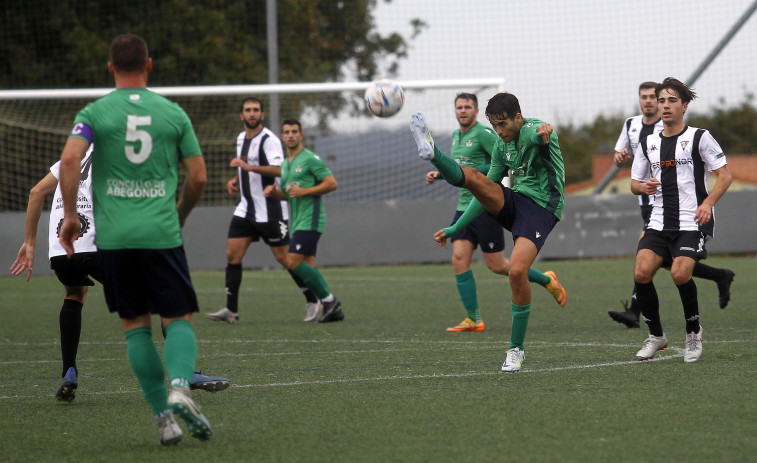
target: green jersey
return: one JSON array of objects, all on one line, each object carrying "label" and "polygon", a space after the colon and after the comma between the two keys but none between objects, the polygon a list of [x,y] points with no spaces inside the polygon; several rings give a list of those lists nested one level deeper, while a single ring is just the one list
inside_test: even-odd
[{"label": "green jersey", "polygon": [[71,136],[83,138],[96,146],[92,162],[92,181],[95,221],[97,225],[97,246],[101,249],[167,249],[182,246],[182,241],[176,203],[176,193],[178,182],[178,163],[183,158],[202,154],[188,115],[178,105],[145,88],[118,89],[86,106],[76,117]]},{"label": "green jersey", "polygon": [[302,188],[309,188],[317,185],[325,178],[332,174],[324,162],[318,155],[307,149],[303,148],[291,161],[286,156],[281,166],[281,187],[287,194],[290,207],[290,228],[293,233],[298,230],[324,232],[326,221],[326,215],[322,196],[305,196],[293,198],[288,195],[289,187],[294,184]]},{"label": "green jersey", "polygon": [[561,219],[564,202],[564,193],[565,175],[564,164],[556,132],[551,133],[548,145],[542,138],[536,134],[537,128],[545,122],[532,118],[526,118],[517,139],[509,143],[505,143],[500,139],[495,146],[490,169],[487,177],[496,182],[500,182],[509,169],[512,181],[512,190],[526,196],[555,215],[557,219]]},{"label": "green jersey", "polygon": [[[491,159],[491,155],[496,142],[499,138],[492,129],[488,128],[479,122],[476,122],[470,129],[463,133],[458,129],[453,132],[450,156],[461,166],[474,167],[486,175]],[[473,197],[472,193],[468,190],[461,187],[457,207],[457,211],[464,211],[468,206]]]}]

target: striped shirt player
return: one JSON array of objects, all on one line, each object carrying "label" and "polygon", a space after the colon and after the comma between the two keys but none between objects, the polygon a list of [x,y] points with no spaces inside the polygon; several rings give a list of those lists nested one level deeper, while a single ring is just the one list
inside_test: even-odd
[{"label": "striped shirt player", "polygon": [[[84,253],[97,253],[97,248],[95,242],[95,223],[93,210],[92,187],[92,145],[81,162],[81,173],[76,205],[77,211],[81,225],[81,230],[78,238],[74,243],[75,254]],[[49,259],[59,256],[65,256],[66,252],[59,241],[59,228],[64,218],[63,203],[60,186],[59,184],[55,190],[50,214],[49,231]],[[51,167],[50,171],[55,178],[59,180],[60,160]]]},{"label": "striped shirt player", "polygon": [[[240,199],[234,212],[235,216],[261,223],[277,221],[286,221],[290,218],[286,201],[268,198],[262,193],[265,187],[272,184],[278,186],[279,179],[238,168]],[[246,138],[246,131],[241,132],[238,136],[236,143],[236,157],[245,160],[248,164],[254,166],[281,166],[284,156],[280,139],[269,129],[264,127],[254,138]]]},{"label": "striped shirt player", "polygon": [[714,235],[714,214],[708,222],[701,225],[696,223],[695,214],[698,207],[708,195],[707,184],[709,172],[719,169],[727,164],[725,154],[717,142],[707,130],[687,126],[682,133],[672,137],[666,137],[659,133],[652,134],[640,141],[635,153],[632,169],[632,179],[644,182],[650,178],[657,178],[661,183],[657,193],[650,198],[653,207],[648,229],[663,231],[699,231],[710,237]]},{"label": "striped shirt player", "polygon": [[[630,153],[635,153],[640,140],[646,138],[648,135],[660,133],[663,129],[662,119],[658,118],[653,124],[645,124],[643,121],[644,115],[639,115],[626,119],[619,137],[615,145],[614,152],[619,152],[626,150]],[[648,196],[643,194],[639,196],[639,204],[642,210],[642,216],[644,220],[644,226],[646,227],[651,209]]]}]

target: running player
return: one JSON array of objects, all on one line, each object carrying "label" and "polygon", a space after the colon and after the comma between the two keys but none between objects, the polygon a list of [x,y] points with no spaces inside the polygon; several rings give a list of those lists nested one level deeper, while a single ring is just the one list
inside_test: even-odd
[{"label": "running player", "polygon": [[[197,343],[193,326],[193,314],[198,308],[181,239],[181,227],[202,195],[207,179],[205,164],[190,119],[180,107],[146,88],[152,62],[144,39],[132,34],[123,34],[112,40],[108,70],[114,77],[116,90],[88,105],[76,115],[74,126],[61,155],[60,181],[64,210],[64,219],[60,229],[60,242],[70,258],[74,253],[73,243],[82,229],[76,207],[81,160],[89,146],[96,141],[97,147],[92,157],[92,183],[95,219],[98,227],[97,245],[104,279],[105,298],[111,312],[118,312],[126,338],[129,361],[155,417],[162,445],[170,445],[179,443],[184,435],[173,417],[177,415],[186,420],[191,436],[207,441],[211,436],[210,424],[191,399],[190,382],[193,376],[197,350]],[[171,385],[170,394],[166,387],[164,366],[152,338],[151,313],[159,314],[166,333],[164,355]],[[180,198],[176,200],[179,162],[183,165],[186,175]]]},{"label": "running player", "polygon": [[[732,178],[722,149],[708,131],[684,125],[683,119],[689,103],[697,96],[690,88],[676,79],[668,77],[654,88],[664,127],[662,131],[641,139],[635,153],[632,169],[631,189],[633,193],[651,195],[652,210],[646,230],[638,245],[634,273],[638,303],[650,334],[636,355],[637,360],[651,359],[657,351],[666,348],[668,343],[660,321],[658,296],[652,280],[659,267],[670,266],[671,276],[678,290],[683,307],[686,329],[684,362],[695,362],[702,356],[702,328],[699,321],[697,288],[692,276],[696,261],[707,257],[705,243],[714,233],[714,206],[730,186]],[[711,193],[707,191],[707,179],[711,171],[718,177]]]},{"label": "running player", "polygon": [[[663,125],[655,95],[656,82],[647,81],[640,84],[639,89],[639,105],[643,114],[628,118],[625,122],[615,147],[614,162],[619,166],[631,160],[640,140],[651,134],[657,134],[663,130]],[[730,287],[735,274],[729,269],[713,268],[701,262],[697,262],[694,267],[693,276],[717,282],[719,294],[719,305],[721,309],[726,307],[730,299]],[[624,311],[608,311],[608,315],[617,322],[625,325],[629,328],[638,328],[640,312],[636,295],[635,286],[629,303],[624,301]],[[643,226],[640,238],[644,235],[651,214],[652,208],[648,195],[642,194],[638,196],[643,222]]]}]

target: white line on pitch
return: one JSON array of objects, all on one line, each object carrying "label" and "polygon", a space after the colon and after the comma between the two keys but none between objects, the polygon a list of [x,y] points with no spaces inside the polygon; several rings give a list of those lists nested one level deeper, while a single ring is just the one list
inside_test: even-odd
[{"label": "white line on pitch", "polygon": [[[507,375],[498,371],[486,371],[482,372],[454,373],[422,375],[383,376],[368,378],[361,378],[326,380],[300,381],[256,384],[240,385],[233,384],[229,387],[242,389],[253,388],[259,388],[314,385],[376,382],[402,380],[411,380],[459,378],[482,376]],[[574,365],[531,370],[529,369],[522,370],[517,374],[532,373],[546,373],[560,371],[631,365],[637,365],[642,363],[636,360],[609,362],[585,365]],[[644,363],[649,363],[677,359],[683,357],[683,350],[676,348],[668,348],[678,353],[671,355],[659,356]],[[120,389],[116,391],[89,392],[90,395],[110,395],[130,393],[138,393],[139,389]],[[42,396],[0,396],[0,400],[13,399],[37,399],[47,397],[47,393]]]}]

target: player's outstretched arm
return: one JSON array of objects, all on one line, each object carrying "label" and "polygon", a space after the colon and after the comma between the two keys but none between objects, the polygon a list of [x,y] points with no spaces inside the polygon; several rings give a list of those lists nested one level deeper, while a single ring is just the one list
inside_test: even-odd
[{"label": "player's outstretched arm", "polygon": [[443,229],[444,233],[447,237],[452,236],[457,234],[481,214],[484,212],[484,208],[476,198],[473,198],[464,212],[458,220],[451,226]]},{"label": "player's outstretched arm", "polygon": [[49,173],[30,190],[25,225],[25,240],[20,249],[17,257],[11,268],[11,272],[14,276],[18,276],[25,270],[27,270],[27,276],[26,280],[29,281],[33,270],[34,256],[37,232],[39,220],[43,209],[45,197],[55,191],[58,181],[52,173]]}]

